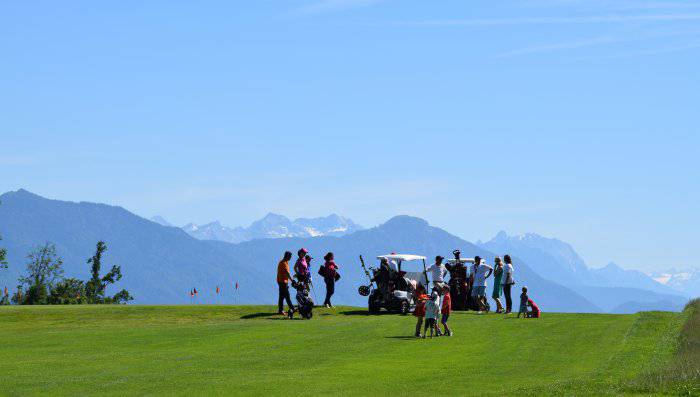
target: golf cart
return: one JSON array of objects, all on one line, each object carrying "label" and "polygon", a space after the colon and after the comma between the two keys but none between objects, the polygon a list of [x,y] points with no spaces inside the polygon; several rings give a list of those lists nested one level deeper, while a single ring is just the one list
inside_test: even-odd
[{"label": "golf cart", "polygon": [[[376,257],[380,262],[380,267],[367,270],[361,255],[360,259],[364,270],[369,280],[369,285],[363,285],[357,291],[363,296],[368,296],[368,309],[370,313],[377,313],[383,308],[391,312],[398,312],[402,314],[408,314],[415,306],[413,294],[419,283],[427,287],[428,281],[425,266],[425,256],[398,254],[389,254]],[[404,266],[405,262],[414,262],[417,261],[422,262],[423,270],[409,271]]]}]

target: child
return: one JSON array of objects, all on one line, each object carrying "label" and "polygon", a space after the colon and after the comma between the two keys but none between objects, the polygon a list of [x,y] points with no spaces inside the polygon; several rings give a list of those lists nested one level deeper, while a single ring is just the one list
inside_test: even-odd
[{"label": "child", "polygon": [[522,313],[526,318],[527,316],[527,310],[528,296],[527,291],[528,291],[527,287],[522,287],[522,292],[520,296],[520,307],[518,315],[518,319]]},{"label": "child", "polygon": [[439,294],[434,290],[431,295],[429,300],[425,303],[425,322],[424,333],[422,338],[426,338],[427,334],[427,330],[430,329],[430,337],[433,337],[436,326],[437,318],[439,314],[440,310],[440,299]]},{"label": "child", "polygon": [[[437,311],[435,323],[434,328],[436,338],[437,337],[439,337],[443,335],[439,327],[438,320],[441,319],[442,308],[442,304],[438,304],[437,307]],[[444,284],[443,282],[442,286],[434,287],[433,289],[433,293],[437,293],[439,298],[440,298],[441,303],[443,301],[442,297]]]},{"label": "child", "polygon": [[425,288],[420,283],[415,290],[415,297],[416,305],[414,310],[413,315],[417,317],[417,322],[415,332],[415,337],[420,338],[421,336],[421,327],[423,323],[423,319],[425,315],[425,304],[429,297],[425,293]]},{"label": "child", "polygon": [[527,305],[531,307],[532,310],[527,313],[527,317],[530,318],[540,318],[540,309],[532,299],[528,299],[527,304]]},{"label": "child", "polygon": [[448,336],[452,336],[452,332],[447,324],[448,319],[451,312],[451,303],[450,286],[444,286],[443,289],[442,313],[441,320],[444,330],[444,335]]}]

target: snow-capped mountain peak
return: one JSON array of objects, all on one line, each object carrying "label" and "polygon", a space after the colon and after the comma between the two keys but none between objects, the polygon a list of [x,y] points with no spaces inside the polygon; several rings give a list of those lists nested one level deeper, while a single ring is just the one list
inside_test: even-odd
[{"label": "snow-capped mountain peak", "polygon": [[181,228],[195,238],[217,240],[235,243],[256,239],[273,238],[300,237],[341,236],[363,229],[351,220],[340,216],[336,214],[332,214],[326,217],[312,218],[300,218],[292,220],[282,215],[270,212],[262,218],[254,222],[247,228],[239,227],[233,228],[227,227],[216,221],[203,225],[187,224]]}]

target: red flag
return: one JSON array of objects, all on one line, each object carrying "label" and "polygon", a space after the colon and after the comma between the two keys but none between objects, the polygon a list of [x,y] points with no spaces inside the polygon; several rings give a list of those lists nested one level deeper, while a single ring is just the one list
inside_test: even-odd
[{"label": "red flag", "polygon": [[238,282],[236,282],[235,285],[235,289],[238,290],[239,286]]},{"label": "red flag", "polygon": [[216,293],[219,294],[220,290],[220,289],[217,285],[216,289]]},{"label": "red flag", "polygon": [[193,289],[194,295],[197,295],[198,294],[198,290],[197,292],[196,288]]},{"label": "red flag", "polygon": [[4,289],[4,295],[7,296],[9,295],[8,289],[6,286]]}]

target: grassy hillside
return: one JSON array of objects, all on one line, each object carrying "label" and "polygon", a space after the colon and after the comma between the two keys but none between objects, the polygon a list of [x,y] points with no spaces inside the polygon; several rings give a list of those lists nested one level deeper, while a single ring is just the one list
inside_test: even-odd
[{"label": "grassy hillside", "polygon": [[[337,394],[391,395],[436,392],[445,395],[505,394],[510,395],[656,393],[661,391],[698,393],[698,318],[700,311],[679,313],[651,312],[632,315],[547,314],[540,320],[456,312],[450,320],[456,336],[424,340],[411,338],[415,322],[412,316],[383,315],[369,316],[352,308],[317,309],[312,321],[285,320],[270,314],[272,307],[190,306],[67,306],[63,307],[0,307],[0,394],[14,395],[143,394],[187,395],[233,394]],[[681,367],[684,375],[676,376]]]}]

